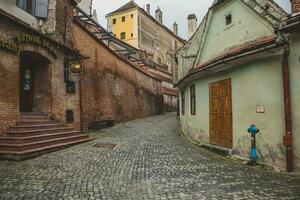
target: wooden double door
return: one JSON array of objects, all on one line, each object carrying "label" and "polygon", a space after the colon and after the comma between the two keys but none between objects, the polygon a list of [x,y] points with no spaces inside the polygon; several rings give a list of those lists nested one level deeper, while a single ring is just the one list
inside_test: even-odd
[{"label": "wooden double door", "polygon": [[232,102],[231,79],[223,80],[209,84],[209,103],[210,117],[209,121],[210,125],[210,134],[209,132],[210,140],[210,144],[211,144],[227,148],[232,148]]}]

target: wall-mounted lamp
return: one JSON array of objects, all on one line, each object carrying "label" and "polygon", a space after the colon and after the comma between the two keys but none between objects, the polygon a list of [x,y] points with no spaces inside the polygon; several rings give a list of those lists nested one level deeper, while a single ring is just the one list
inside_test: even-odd
[{"label": "wall-mounted lamp", "polygon": [[83,72],[83,65],[80,63],[75,63],[71,65],[71,72],[75,74],[79,74]]}]

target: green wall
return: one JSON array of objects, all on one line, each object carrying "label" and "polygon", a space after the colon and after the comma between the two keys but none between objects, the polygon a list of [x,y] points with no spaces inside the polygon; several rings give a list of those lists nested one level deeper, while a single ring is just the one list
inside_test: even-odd
[{"label": "green wall", "polygon": [[[263,18],[258,14],[241,1],[236,0],[225,4],[222,4],[210,11],[203,40],[204,41],[201,46],[200,53],[197,59],[197,64],[202,64],[225,53],[229,50],[247,42],[262,38],[268,36],[274,35],[273,25]],[[230,13],[232,17],[232,22],[229,26],[225,24],[225,17]]]},{"label": "green wall", "polygon": [[[281,55],[275,57],[267,58],[239,66],[229,71],[201,79],[196,82],[196,116],[189,115],[189,89],[185,87],[185,95],[186,103],[185,107],[186,113],[181,119],[182,132],[188,137],[198,142],[206,144],[209,143],[209,83],[225,79],[231,78],[232,84],[232,101],[233,123],[233,146],[232,153],[239,156],[249,158],[248,154],[251,142],[249,133],[247,133],[247,128],[254,123],[262,131],[257,137],[257,146],[260,161],[285,169],[285,148],[282,143],[282,139],[284,132],[284,115],[283,92],[282,82]],[[256,105],[263,105],[265,108],[265,113],[256,113]],[[300,155],[299,149],[294,153]],[[299,167],[299,160],[297,164]]]}]

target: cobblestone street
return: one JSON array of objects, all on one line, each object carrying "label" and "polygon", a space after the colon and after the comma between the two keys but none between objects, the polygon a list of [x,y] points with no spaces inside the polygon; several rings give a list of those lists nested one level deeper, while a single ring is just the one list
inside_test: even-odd
[{"label": "cobblestone street", "polygon": [[177,132],[178,128],[175,113],[142,119],[120,124],[113,128],[93,134],[97,139],[90,142],[21,162],[0,161],[0,199],[138,199],[255,199],[300,199],[300,180],[298,176],[285,175],[252,168],[234,162],[192,145],[181,137]]}]

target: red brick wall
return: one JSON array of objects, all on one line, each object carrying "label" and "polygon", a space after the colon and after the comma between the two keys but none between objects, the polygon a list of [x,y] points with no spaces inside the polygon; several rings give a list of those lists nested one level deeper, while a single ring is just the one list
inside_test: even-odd
[{"label": "red brick wall", "polygon": [[121,59],[108,50],[103,44],[99,43],[83,29],[75,23],[73,27],[73,35],[75,48],[79,49],[82,54],[90,57],[90,59],[84,61],[85,71],[82,83],[83,109],[84,127],[88,128],[94,119],[99,120],[115,119],[117,122],[124,121],[161,113],[163,109],[163,104],[162,87],[161,82],[143,73]]},{"label": "red brick wall", "polygon": [[300,12],[300,0],[292,0],[292,13],[296,13]]},{"label": "red brick wall", "polygon": [[[64,39],[66,35],[66,45],[71,46],[72,46],[72,25],[74,12],[74,8],[73,4],[71,0],[49,0],[48,11],[48,17],[44,22],[44,23],[42,27],[42,32],[50,34],[50,36],[55,38],[59,41],[63,43],[64,43]],[[66,32],[65,29],[65,25],[66,27]]]},{"label": "red brick wall", "polygon": [[[65,122],[65,113],[68,108],[74,110],[75,120],[74,124],[75,129],[79,129],[80,122],[78,76],[71,76],[70,79],[75,81],[77,86],[76,94],[66,94],[66,85],[64,81],[64,52],[62,48],[56,49],[57,58],[53,57],[45,48],[35,44],[25,43],[19,45],[20,52],[26,51],[30,51],[40,55],[49,60],[50,64],[47,66],[47,70],[37,70],[38,75],[42,75],[36,84],[38,85],[36,92],[35,97],[44,95],[44,92],[52,93],[46,95],[50,98],[51,96],[51,105],[49,109],[49,100],[37,101],[38,105],[35,106],[41,111],[49,110],[49,113],[53,115],[57,119],[62,122]],[[20,85],[19,80],[20,55],[10,53],[6,50],[0,49],[0,134],[10,126],[8,125],[13,125],[17,119],[19,114],[19,89]],[[14,38],[19,34],[35,34],[34,32],[20,26],[4,17],[0,16],[0,38],[14,44]],[[50,86],[46,84],[44,80],[46,75],[50,81]],[[57,43],[50,43],[56,47]]]}]

